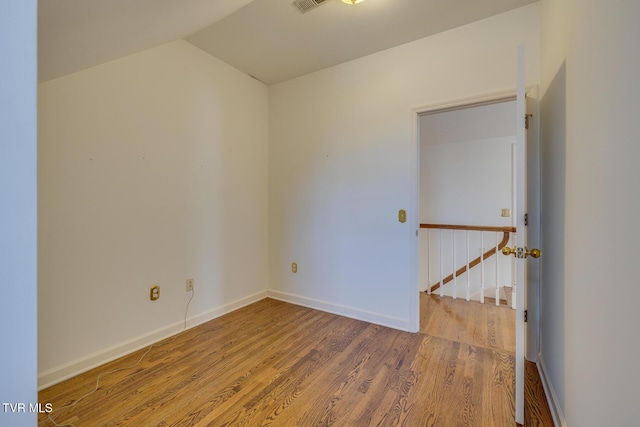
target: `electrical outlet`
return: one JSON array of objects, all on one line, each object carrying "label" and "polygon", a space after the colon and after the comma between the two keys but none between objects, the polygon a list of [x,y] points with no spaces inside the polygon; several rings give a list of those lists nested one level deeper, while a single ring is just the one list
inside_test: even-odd
[{"label": "electrical outlet", "polygon": [[187,292],[195,290],[194,289],[194,280],[193,278],[190,278],[186,279],[186,290]]},{"label": "electrical outlet", "polygon": [[160,296],[160,287],[157,285],[155,285],[150,288],[150,300],[153,301],[158,300]]}]

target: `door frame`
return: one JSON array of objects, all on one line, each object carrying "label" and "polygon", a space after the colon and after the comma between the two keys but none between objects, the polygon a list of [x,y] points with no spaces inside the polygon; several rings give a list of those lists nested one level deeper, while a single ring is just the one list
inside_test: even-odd
[{"label": "door frame", "polygon": [[[533,85],[526,88],[526,103],[527,113],[531,114],[527,134],[527,205],[528,211],[527,242],[530,248],[541,248],[540,226],[541,203],[540,184],[541,173],[540,156],[540,118],[539,85]],[[527,288],[525,296],[525,307],[528,311],[528,321],[525,330],[525,359],[536,363],[540,346],[539,320],[540,312],[540,292],[541,260],[536,260],[527,263]]]},{"label": "door frame", "polygon": [[[420,328],[420,321],[419,246],[419,173],[420,147],[418,123],[420,114],[450,111],[515,100],[517,95],[516,88],[510,89],[450,100],[444,102],[422,105],[411,108],[409,112],[409,188],[411,196],[408,222],[410,223],[409,232],[410,247],[409,252],[410,285],[409,306],[409,332],[418,332]],[[528,276],[529,281],[525,296],[525,307],[532,314],[531,321],[526,323],[525,354],[527,359],[534,361],[538,351],[539,339],[539,273],[535,278]],[[529,143],[538,150],[539,144],[538,120],[534,118],[539,117],[538,90],[537,86],[527,87],[526,94],[534,103],[533,113],[534,117],[533,124],[534,130],[529,132]],[[533,188],[533,194],[539,193],[539,170],[535,168],[528,168],[528,186]],[[533,242],[539,242],[539,214],[529,218],[537,222],[534,232]]]}]

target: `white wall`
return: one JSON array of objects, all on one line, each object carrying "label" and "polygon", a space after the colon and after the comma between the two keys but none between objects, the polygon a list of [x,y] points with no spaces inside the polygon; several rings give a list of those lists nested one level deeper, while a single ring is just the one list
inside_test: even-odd
[{"label": "white wall", "polygon": [[512,209],[512,146],[515,142],[516,119],[514,101],[425,115],[419,117],[420,139],[420,221],[424,223],[439,223],[496,226],[513,226],[512,217],[501,217],[501,208]]},{"label": "white wall", "polygon": [[541,370],[543,379],[547,378],[551,380],[546,390],[547,398],[551,400],[551,406],[556,412],[556,425],[562,425],[565,402],[565,382],[563,378],[567,361],[565,355],[565,336],[566,332],[565,311],[565,269],[565,240],[566,170],[566,59],[569,27],[568,14],[568,2],[564,0],[555,2],[542,2],[541,36],[541,134],[540,143],[541,171],[541,237],[540,247],[544,252],[544,257],[540,259],[540,353],[538,357],[538,366]]},{"label": "white wall", "polygon": [[637,114],[640,109],[640,87],[636,83],[640,62],[640,52],[635,43],[640,37],[640,2],[618,1],[609,2],[562,0],[542,0],[542,7],[542,71],[542,232],[541,343],[541,362],[560,420],[570,426],[634,425],[638,423],[636,410],[640,380],[640,371],[637,367],[638,343],[636,321],[640,291],[637,278],[637,242],[640,236],[636,222],[640,201],[637,185],[640,180]]},{"label": "white wall", "polygon": [[[185,278],[195,278],[195,296],[189,308],[190,326],[265,296],[268,278],[267,225],[268,87],[183,41],[177,41],[39,85],[39,356],[41,385],[48,384],[181,330],[189,294],[185,290]],[[162,288],[159,301],[149,301],[149,288],[156,283]]]},{"label": "white wall", "polygon": [[[418,212],[410,211],[417,197],[411,181],[411,162],[417,162],[417,148],[412,140],[411,108],[515,88],[517,45],[527,44],[527,75],[529,83],[537,83],[539,76],[539,12],[537,3],[516,10],[293,80],[270,87],[269,219],[270,295],[280,298],[404,329],[411,329],[408,311],[417,298],[410,258]],[[398,209],[408,209],[409,221],[403,225],[397,221]],[[298,262],[298,274],[290,273],[291,262]]]},{"label": "white wall", "polygon": [[513,217],[501,217],[502,208],[512,209],[513,188],[512,181],[512,145],[516,142],[514,137],[491,138],[447,144],[424,145],[420,151],[420,221],[427,223],[496,226],[512,226]]},{"label": "white wall", "polygon": [[[37,273],[36,208],[36,83],[37,75],[36,52],[37,2],[33,0],[16,2],[0,2],[0,118],[0,326],[2,330],[2,343],[0,347],[0,403],[21,404],[29,405],[37,402],[36,384],[37,368]],[[0,409],[0,426],[31,426],[37,423],[36,413],[26,413],[12,412],[3,405]]]}]

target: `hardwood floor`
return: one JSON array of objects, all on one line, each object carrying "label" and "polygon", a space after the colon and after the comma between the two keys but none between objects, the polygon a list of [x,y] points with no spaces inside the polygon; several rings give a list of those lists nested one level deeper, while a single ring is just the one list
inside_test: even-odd
[{"label": "hardwood floor", "polygon": [[[62,408],[93,389],[98,374],[135,364],[145,349],[39,392],[39,402],[54,404],[52,418],[59,424],[72,423],[78,426],[445,426],[513,426],[514,365],[512,332],[500,330],[508,326],[510,309],[474,303],[481,308],[425,296],[421,297],[423,330],[421,334],[411,334],[270,299],[266,299],[187,331],[155,345],[136,368],[104,376],[97,391],[70,408]],[[527,364],[527,403],[525,421],[527,426],[553,426],[534,364]],[[40,414],[39,426],[54,426],[45,414]],[[463,318],[476,316],[475,311],[485,312],[480,319],[465,323]]]},{"label": "hardwood floor", "polygon": [[477,346],[511,353],[515,353],[515,311],[505,305],[496,306],[493,298],[490,303],[483,304],[458,298],[431,296],[421,293],[420,300],[421,313],[420,326],[421,332],[431,335],[445,338]]}]

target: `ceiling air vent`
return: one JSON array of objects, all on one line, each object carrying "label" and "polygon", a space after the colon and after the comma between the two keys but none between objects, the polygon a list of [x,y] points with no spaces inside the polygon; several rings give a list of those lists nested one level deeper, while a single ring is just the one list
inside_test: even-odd
[{"label": "ceiling air vent", "polygon": [[328,1],[329,0],[296,0],[292,3],[303,13],[304,13],[317,7]]}]

